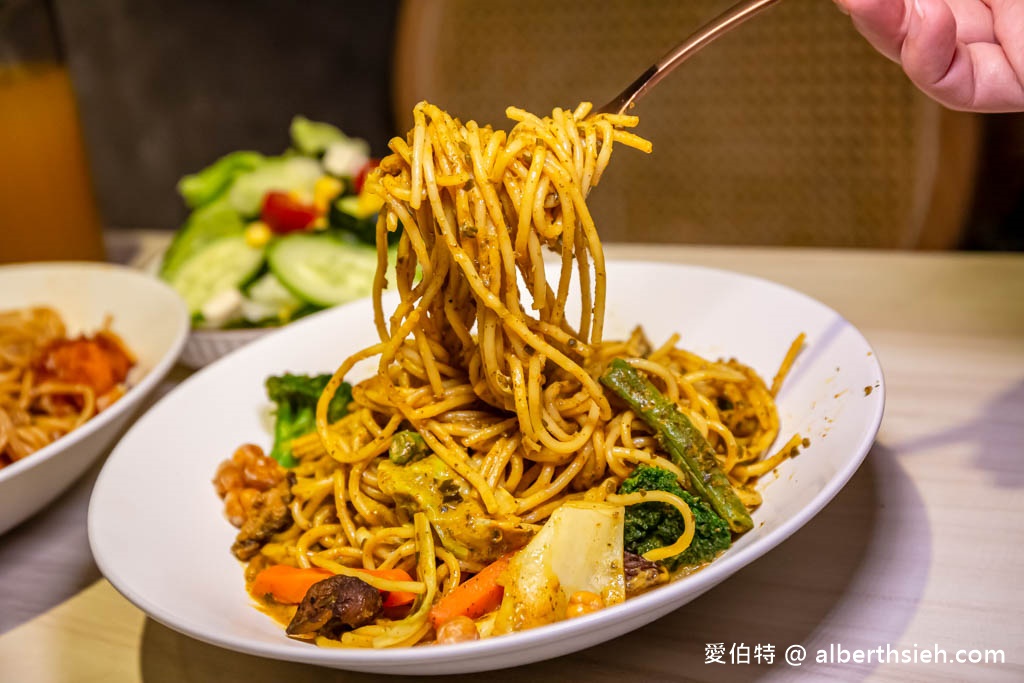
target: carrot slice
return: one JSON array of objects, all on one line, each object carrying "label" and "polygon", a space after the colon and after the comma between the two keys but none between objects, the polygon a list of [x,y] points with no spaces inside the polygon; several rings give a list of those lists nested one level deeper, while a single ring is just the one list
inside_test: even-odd
[{"label": "carrot slice", "polygon": [[467,581],[463,582],[450,593],[439,600],[431,610],[429,617],[435,629],[456,616],[466,616],[472,619],[478,618],[496,609],[500,605],[505,588],[497,582],[508,564],[513,554],[508,554],[496,560]]},{"label": "carrot slice", "polygon": [[[250,588],[252,595],[259,597],[271,596],[276,602],[283,604],[299,604],[312,585],[332,576],[332,571],[315,567],[305,569],[292,567],[287,565],[273,565],[258,573]],[[357,569],[356,571],[392,581],[412,581],[412,578],[406,571],[399,569]],[[416,593],[401,591],[383,592],[383,607],[395,607],[413,603]]]},{"label": "carrot slice", "polygon": [[333,575],[330,571],[314,567],[305,569],[292,567],[287,565],[273,565],[261,571],[253,580],[250,590],[253,595],[259,597],[269,596],[279,603],[286,604],[299,604],[311,586]]},{"label": "carrot slice", "polygon": [[[401,569],[359,569],[358,571],[366,573],[379,578],[396,581],[413,581],[412,577],[405,571]],[[384,594],[383,608],[400,606],[412,603],[416,597],[415,593],[400,591],[391,591],[393,592],[382,591]]]}]

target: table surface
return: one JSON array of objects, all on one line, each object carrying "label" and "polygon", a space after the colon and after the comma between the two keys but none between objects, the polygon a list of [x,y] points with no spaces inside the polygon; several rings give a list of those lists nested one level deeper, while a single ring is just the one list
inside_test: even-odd
[{"label": "table surface", "polygon": [[[829,506],[786,542],[718,587],[666,617],[615,641],[558,659],[485,675],[491,680],[680,680],[744,681],[753,679],[1024,680],[1024,594],[1017,582],[1024,570],[1024,322],[1024,255],[610,245],[609,257],[701,264],[758,275],[797,288],[835,308],[865,333],[878,352],[887,379],[887,406],[880,433],[863,466]],[[191,639],[147,618],[101,578],[89,552],[85,530],[86,507],[98,466],[48,510],[0,538],[0,679],[33,681],[196,681],[369,680],[377,677],[266,660],[223,650]],[[798,643],[811,653],[838,644],[847,650],[886,647],[945,651],[951,660],[958,650],[1003,650],[1004,664],[817,663],[809,660],[797,669],[782,662],[782,650]],[[707,642],[751,648],[768,642],[777,646],[774,664],[705,664]],[[124,237],[111,244],[119,259],[140,261],[161,239],[150,235],[129,243]],[[164,393],[189,374],[179,367],[160,389]]]}]

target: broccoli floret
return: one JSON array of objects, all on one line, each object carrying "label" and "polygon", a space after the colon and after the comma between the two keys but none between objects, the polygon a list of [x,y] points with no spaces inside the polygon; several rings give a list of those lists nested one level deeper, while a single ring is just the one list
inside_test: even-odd
[{"label": "broccoli floret", "polygon": [[[274,443],[270,455],[284,467],[293,467],[299,463],[294,456],[291,447],[292,440],[314,431],[316,407],[319,399],[331,376],[326,374],[315,376],[285,374],[281,376],[267,377],[266,388],[269,399],[276,404],[274,435]],[[347,414],[348,406],[352,399],[351,386],[343,382],[328,405],[328,422],[334,422]]]},{"label": "broccoli floret", "polygon": [[[684,552],[661,561],[670,571],[683,566],[697,566],[711,561],[731,544],[731,533],[727,523],[704,502],[689,494],[681,488],[674,474],[662,468],[640,464],[629,478],[622,482],[618,492],[624,494],[647,490],[662,490],[677,496],[684,500],[694,514],[695,532],[692,543]],[[684,520],[679,511],[664,503],[653,502],[628,506],[625,514],[624,543],[626,549],[640,555],[657,548],[668,546],[675,542],[685,529]]]}]

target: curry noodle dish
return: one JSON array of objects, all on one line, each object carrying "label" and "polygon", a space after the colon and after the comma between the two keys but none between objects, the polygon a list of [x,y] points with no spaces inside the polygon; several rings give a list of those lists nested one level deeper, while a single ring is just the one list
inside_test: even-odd
[{"label": "curry noodle dish", "polygon": [[[376,648],[466,642],[575,618],[613,605],[710,563],[753,525],[751,511],[762,502],[755,481],[808,444],[798,434],[770,453],[781,427],[773,399],[804,341],[796,338],[770,385],[739,360],[708,360],[677,346],[679,337],[650,341],[639,326],[627,339],[605,340],[605,255],[585,198],[603,175],[616,144],[650,153],[652,144],[633,133],[637,117],[593,112],[589,103],[541,117],[510,106],[510,132],[459,120],[425,101],[414,108],[414,130],[392,142],[374,177],[384,204],[377,223],[378,266],[373,291],[374,322],[381,341],[346,358],[332,375],[271,377],[266,390],[277,407],[273,450],[246,444],[219,467],[214,481],[230,521],[240,528],[232,551],[244,563],[247,592],[293,636],[323,645]],[[376,374],[353,385],[344,382],[358,362],[376,359]],[[399,233],[397,265],[388,269],[388,236]],[[398,306],[385,311],[384,289],[398,290]],[[560,260],[546,272],[544,249],[556,252]],[[571,290],[580,295],[567,310]]]}]

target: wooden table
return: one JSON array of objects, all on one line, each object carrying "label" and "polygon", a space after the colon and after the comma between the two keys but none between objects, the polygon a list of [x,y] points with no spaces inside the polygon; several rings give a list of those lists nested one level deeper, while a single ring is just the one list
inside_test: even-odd
[{"label": "wooden table", "polygon": [[[840,311],[868,336],[884,365],[889,394],[880,437],[856,476],[818,517],[768,555],[692,603],[630,635],[568,657],[487,675],[487,680],[568,680],[613,681],[690,679],[732,681],[768,678],[911,680],[1024,680],[1024,514],[1024,255],[940,254],[821,250],[613,246],[610,256],[705,264],[759,275],[798,288]],[[0,630],[9,629],[0,638],[0,679],[14,681],[207,681],[370,680],[373,676],[323,670],[240,655],[197,642],[148,619],[99,578],[83,536],[90,477],[51,510],[0,539]],[[814,651],[832,644],[846,648],[942,648],[951,659],[958,650],[1003,650],[1005,664],[814,663]],[[777,647],[774,664],[705,664],[707,642],[750,647],[771,642]],[[806,647],[812,656],[799,669],[782,662],[783,650],[794,643]],[[164,389],[185,376],[180,371]]]}]

